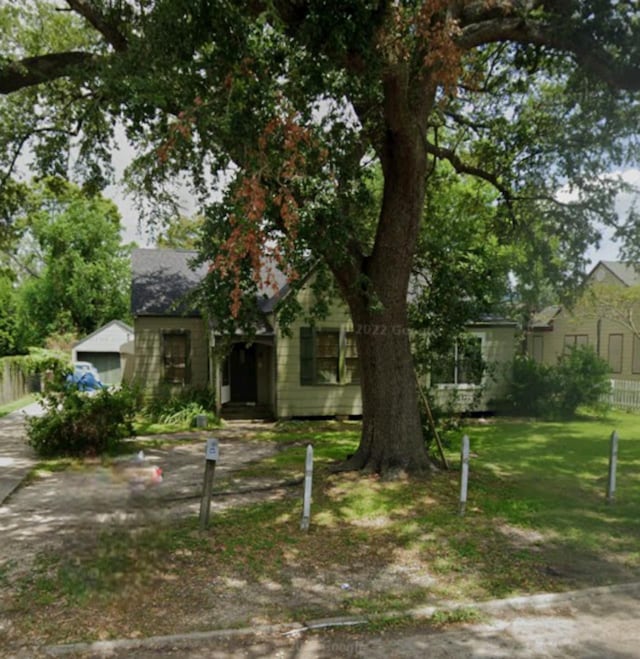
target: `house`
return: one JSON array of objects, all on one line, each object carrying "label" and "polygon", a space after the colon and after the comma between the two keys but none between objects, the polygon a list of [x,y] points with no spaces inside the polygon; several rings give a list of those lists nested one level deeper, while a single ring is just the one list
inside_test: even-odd
[{"label": "house", "polygon": [[[311,327],[302,320],[295,321],[286,333],[279,325],[276,302],[288,293],[288,285],[281,279],[278,291],[261,296],[257,302],[263,318],[263,325],[252,338],[238,334],[230,338],[220,335],[211,319],[206,318],[196,306],[189,303],[189,294],[206,276],[207,266],[191,267],[197,253],[186,250],[137,249],[132,254],[132,307],[135,335],[135,367],[132,380],[151,392],[164,388],[213,387],[221,416],[305,417],[342,415],[355,416],[362,414],[357,358],[352,324],[346,307],[337,301],[326,318]],[[311,306],[311,289],[307,285],[297,294],[304,309]],[[220,344],[229,347],[220,355]]]},{"label": "house", "polygon": [[[197,306],[189,303],[189,294],[206,276],[207,266],[193,266],[197,253],[187,250],[137,249],[132,253],[132,309],[135,333],[135,368],[133,380],[151,392],[167,388],[213,388],[219,412],[223,417],[297,417],[360,416],[362,412],[358,357],[354,329],[347,306],[337,299],[326,317],[311,327],[301,316],[284,331],[278,319],[278,301],[291,292],[283,277],[278,283],[278,290],[265,292],[256,300],[264,322],[254,336],[223,336],[217,331],[215,322],[203,316]],[[470,327],[476,346],[485,360],[499,366],[514,356],[516,323],[488,318]],[[449,371],[437,385],[445,396],[458,389],[467,397],[480,389],[480,382],[465,382],[462,358],[455,358]],[[488,388],[476,404],[481,406],[500,395],[502,379],[485,377]],[[314,301],[310,278],[296,294],[303,309],[310,309]]]},{"label": "house", "polygon": [[458,410],[468,412],[493,410],[496,402],[505,398],[507,385],[506,372],[516,353],[519,338],[519,328],[517,322],[500,317],[487,316],[479,320],[468,324],[466,336],[457,342],[449,355],[445,355],[437,361],[430,375],[429,383],[433,398],[438,405],[445,407],[452,406]]},{"label": "house", "polygon": [[90,362],[96,367],[103,383],[108,384],[120,384],[126,371],[131,368],[131,362],[133,355],[133,345],[134,329],[120,320],[113,320],[78,342],[72,348],[72,362],[84,361]]},{"label": "house", "polygon": [[634,264],[614,261],[599,261],[587,276],[584,292],[572,309],[559,306],[548,307],[532,318],[527,333],[527,353],[538,362],[554,365],[568,346],[591,346],[599,356],[609,363],[612,378],[622,380],[640,380],[640,272]]}]

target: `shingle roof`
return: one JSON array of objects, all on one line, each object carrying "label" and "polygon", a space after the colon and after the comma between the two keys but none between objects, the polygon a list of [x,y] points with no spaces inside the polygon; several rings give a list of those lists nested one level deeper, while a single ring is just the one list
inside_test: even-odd
[{"label": "shingle roof", "polygon": [[160,249],[135,249],[132,254],[132,289],[131,298],[132,314],[139,315],[199,316],[200,314],[196,309],[190,308],[186,298],[206,276],[207,266],[201,265],[194,268],[193,263],[197,256],[196,252],[188,250]]},{"label": "shingle roof", "polygon": [[534,314],[529,324],[530,329],[539,329],[550,328],[556,315],[561,311],[562,307],[558,305],[551,305]]},{"label": "shingle roof", "polygon": [[[208,271],[207,264],[195,265],[195,261],[198,255],[196,251],[173,249],[135,249],[132,254],[132,313],[136,315],[201,316],[200,312],[189,305],[188,296],[203,281]],[[286,276],[274,266],[264,266],[263,280],[271,279],[279,289],[275,294],[271,286],[261,288],[259,292],[258,304],[262,313],[271,313],[277,303],[286,293],[289,287]]]}]

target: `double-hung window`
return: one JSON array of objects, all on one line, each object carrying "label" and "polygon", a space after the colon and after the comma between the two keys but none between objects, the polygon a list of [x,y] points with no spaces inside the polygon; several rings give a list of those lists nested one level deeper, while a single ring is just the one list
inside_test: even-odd
[{"label": "double-hung window", "polygon": [[300,332],[300,381],[302,385],[337,384],[357,384],[360,380],[358,355],[354,333],[339,329],[301,327]]},{"label": "double-hung window", "polygon": [[484,363],[482,357],[482,338],[472,336],[457,341],[449,353],[433,360],[431,371],[431,383],[437,385],[477,385],[481,383],[484,369]]},{"label": "double-hung window", "polygon": [[167,330],[163,332],[162,339],[163,369],[164,368],[163,378],[166,383],[173,384],[188,384],[190,380],[190,332],[186,330]]}]

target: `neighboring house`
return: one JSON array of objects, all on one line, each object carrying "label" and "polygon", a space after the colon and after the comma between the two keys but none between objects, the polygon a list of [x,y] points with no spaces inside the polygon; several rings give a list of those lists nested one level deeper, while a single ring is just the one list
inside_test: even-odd
[{"label": "neighboring house", "polygon": [[75,344],[72,349],[72,362],[82,361],[91,362],[97,369],[102,382],[106,384],[120,384],[124,374],[132,357],[132,343],[134,335],[134,329],[128,325],[118,320],[113,320]]},{"label": "neighboring house", "polygon": [[466,411],[488,411],[494,409],[494,404],[504,398],[507,392],[506,370],[516,354],[519,329],[515,321],[497,317],[486,317],[467,326],[467,336],[457,342],[450,354],[442,357],[435,364],[430,376],[431,391],[435,393],[435,401],[441,405],[452,404],[455,409]]},{"label": "neighboring house", "polygon": [[[290,292],[285,280],[281,280],[277,291],[262,296],[256,301],[265,321],[254,337],[236,335],[231,338],[221,336],[210,319],[205,318],[197,308],[185,302],[186,297],[206,275],[206,266],[191,268],[197,253],[185,250],[138,249],[132,253],[132,309],[135,333],[135,368],[133,379],[151,391],[175,387],[213,387],[221,416],[293,417],[360,416],[362,412],[358,357],[353,325],[346,305],[337,299],[326,317],[311,327],[300,317],[284,332],[279,322],[277,302]],[[513,358],[516,326],[507,321],[487,319],[470,327],[484,360],[499,365]],[[465,383],[459,360],[451,372],[451,383],[443,373],[440,388],[448,393],[455,389],[461,389],[465,395],[478,389],[478,383]],[[303,309],[309,309],[313,302],[310,281],[296,294]],[[500,377],[496,382],[485,376],[488,387],[481,404],[500,394]],[[222,345],[227,347],[221,355]]]},{"label": "neighboring house", "polygon": [[[135,368],[132,380],[151,391],[184,386],[214,388],[220,413],[224,416],[300,417],[341,415],[356,416],[362,413],[357,360],[352,325],[346,307],[337,302],[327,317],[311,328],[301,321],[294,322],[286,334],[278,324],[276,302],[287,294],[288,286],[283,280],[277,292],[262,296],[257,302],[264,318],[263,326],[254,337],[232,336],[229,350],[221,357],[217,348],[229,339],[218,334],[213,323],[185,301],[186,297],[206,275],[206,266],[191,268],[197,253],[186,250],[138,249],[132,253],[132,309],[135,333]],[[298,295],[303,308],[311,304],[311,287],[305,287]]]},{"label": "neighboring house", "polygon": [[[633,288],[640,286],[640,273],[633,264],[610,261],[600,261],[587,276],[585,292],[573,309],[556,306],[545,309],[533,317],[527,332],[527,353],[539,362],[551,365],[556,363],[568,346],[591,346],[598,355],[609,363],[612,378],[623,380],[640,380],[640,339],[637,331],[633,331],[634,316],[638,318],[640,330],[640,304],[633,303]],[[593,301],[592,293],[598,293],[598,302]],[[636,299],[640,302],[640,288]]]}]

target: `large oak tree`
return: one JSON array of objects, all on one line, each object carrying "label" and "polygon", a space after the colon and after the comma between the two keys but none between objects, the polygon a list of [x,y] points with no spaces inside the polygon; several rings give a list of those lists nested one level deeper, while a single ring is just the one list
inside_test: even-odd
[{"label": "large oak tree", "polygon": [[[611,203],[616,185],[601,172],[627,163],[636,156],[640,73],[640,14],[634,2],[604,0],[55,0],[5,4],[0,21],[13,27],[0,41],[0,93],[8,96],[2,108],[3,184],[8,192],[17,152],[30,144],[43,171],[54,174],[67,167],[67,146],[78,146],[77,168],[88,184],[101,184],[118,119],[140,155],[130,173],[132,184],[152,195],[155,210],[172,197],[164,182],[185,170],[208,209],[210,243],[204,253],[215,261],[217,278],[225,278],[234,313],[240,314],[243,300],[252,298],[264,258],[275,259],[294,282],[308,263],[320,260],[330,272],[348,304],[358,336],[364,416],[361,444],[348,466],[384,472],[392,470],[423,471],[428,462],[422,438],[407,325],[407,291],[425,208],[425,190],[438,161],[446,161],[459,175],[479,177],[498,190],[495,233],[518,237],[561,276],[580,267],[584,247],[599,238],[593,220],[614,221]],[[371,171],[378,166],[383,174],[383,192],[371,222]],[[214,204],[206,197],[224,171],[224,198]],[[562,185],[573,192],[568,201],[556,195]]]}]

